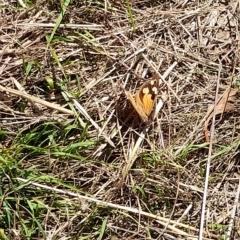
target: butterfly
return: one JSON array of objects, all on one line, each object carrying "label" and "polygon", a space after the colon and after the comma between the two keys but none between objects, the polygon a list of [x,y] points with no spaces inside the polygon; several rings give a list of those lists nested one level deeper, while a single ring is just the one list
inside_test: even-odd
[{"label": "butterfly", "polygon": [[153,110],[156,100],[158,92],[159,86],[159,78],[158,74],[155,74],[152,79],[146,81],[140,88],[136,93],[136,95],[134,99],[133,95],[126,90],[124,89],[125,94],[129,100],[135,110],[138,114],[140,118],[143,123],[147,123],[150,119],[151,114]]}]

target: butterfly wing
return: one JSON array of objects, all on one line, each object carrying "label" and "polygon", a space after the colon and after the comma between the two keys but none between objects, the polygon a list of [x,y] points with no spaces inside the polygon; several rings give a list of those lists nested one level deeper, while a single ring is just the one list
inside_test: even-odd
[{"label": "butterfly wing", "polygon": [[146,116],[149,117],[153,109],[156,99],[158,91],[159,83],[159,78],[157,74],[155,75],[154,75],[153,79],[149,80],[143,84],[139,90],[136,95],[136,104],[141,107]]},{"label": "butterfly wing", "polygon": [[143,109],[146,115],[149,117],[153,109],[154,105],[154,100],[152,98],[152,94],[145,94],[142,99],[143,104],[141,105],[143,105]]},{"label": "butterfly wing", "polygon": [[137,104],[137,103],[134,98],[129,92],[125,90],[125,93],[130,102],[135,110],[138,114],[142,121],[142,122],[146,122],[148,121],[148,117],[145,113],[143,109],[143,106],[141,104]]}]

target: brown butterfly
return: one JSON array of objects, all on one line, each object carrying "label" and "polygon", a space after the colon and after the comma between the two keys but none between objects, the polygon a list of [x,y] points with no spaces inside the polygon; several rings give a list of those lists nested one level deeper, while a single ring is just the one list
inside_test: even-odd
[{"label": "brown butterfly", "polygon": [[147,123],[149,121],[150,117],[151,114],[156,101],[157,96],[159,87],[159,78],[158,74],[155,74],[152,79],[149,80],[144,83],[137,92],[135,98],[129,92],[124,89],[126,95],[136,112],[137,112],[143,123]]}]

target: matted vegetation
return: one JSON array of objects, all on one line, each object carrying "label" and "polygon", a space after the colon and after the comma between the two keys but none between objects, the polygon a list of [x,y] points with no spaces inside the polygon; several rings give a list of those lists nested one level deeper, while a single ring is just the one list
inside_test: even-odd
[{"label": "matted vegetation", "polygon": [[[240,189],[239,174],[240,115],[238,90],[240,82],[239,67],[239,1],[113,1],[70,1],[40,0],[33,2],[21,0],[0,2],[0,124],[1,196],[0,239],[194,239],[233,239],[240,239],[239,198]],[[120,85],[134,94],[145,81],[153,76],[157,71],[160,76],[160,85],[154,118],[146,125],[142,123],[134,112]],[[232,87],[234,97],[227,94]]]}]

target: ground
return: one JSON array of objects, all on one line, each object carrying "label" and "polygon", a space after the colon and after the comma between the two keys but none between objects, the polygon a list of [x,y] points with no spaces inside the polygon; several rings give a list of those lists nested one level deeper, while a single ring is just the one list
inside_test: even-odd
[{"label": "ground", "polygon": [[[76,1],[66,0],[6,1],[0,0],[0,167],[1,185],[0,239],[111,239],[240,239],[239,197],[240,193],[239,168],[240,120],[239,97],[240,74],[239,55],[240,38],[239,33],[239,1],[129,1]],[[157,95],[147,95],[150,79],[157,79]],[[150,113],[145,123],[143,117],[149,109]],[[140,95],[144,89],[145,95]]]}]

